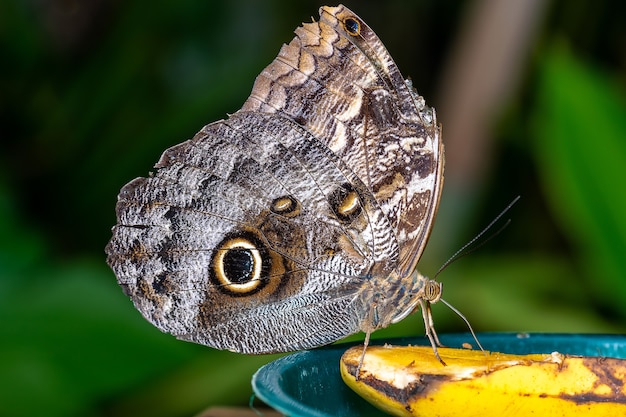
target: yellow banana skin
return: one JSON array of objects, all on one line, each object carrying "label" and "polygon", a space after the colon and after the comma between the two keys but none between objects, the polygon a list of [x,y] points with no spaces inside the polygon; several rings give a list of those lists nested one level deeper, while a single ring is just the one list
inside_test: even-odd
[{"label": "yellow banana skin", "polygon": [[458,349],[440,348],[439,353],[447,366],[442,365],[434,356],[431,347],[377,346],[368,347],[358,379],[354,376],[362,355],[362,347],[356,346],[343,353],[340,365],[342,378],[349,387],[375,406],[393,415],[400,416],[574,416],[626,416],[626,360],[610,358],[569,356],[557,353],[547,354],[515,355]]}]

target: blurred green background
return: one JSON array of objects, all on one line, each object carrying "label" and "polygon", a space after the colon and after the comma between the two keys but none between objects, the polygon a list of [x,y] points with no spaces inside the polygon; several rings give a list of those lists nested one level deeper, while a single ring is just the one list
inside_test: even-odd
[{"label": "blurred green background", "polygon": [[[189,416],[213,405],[247,405],[251,392],[249,381],[255,369],[273,358],[236,355],[178,341],[145,323],[122,292],[105,263],[103,250],[115,221],[114,206],[119,188],[134,177],[146,175],[165,148],[189,138],[204,125],[238,109],[249,93],[256,75],[275,57],[281,44],[289,41],[296,26],[317,16],[318,2],[256,1],[249,0],[156,2],[130,1],[6,0],[0,3],[0,108],[2,147],[0,162],[0,416]],[[438,112],[446,145],[446,185],[432,238],[419,269],[431,275],[455,250],[474,236],[518,194],[523,197],[508,214],[511,225],[477,251],[450,266],[437,278],[444,283],[444,297],[466,315],[477,331],[625,332],[626,322],[626,2],[562,0],[396,1],[345,1],[378,33],[403,72]],[[442,305],[433,309],[439,332],[465,331],[462,321]],[[375,337],[423,333],[420,317],[412,317]]]}]

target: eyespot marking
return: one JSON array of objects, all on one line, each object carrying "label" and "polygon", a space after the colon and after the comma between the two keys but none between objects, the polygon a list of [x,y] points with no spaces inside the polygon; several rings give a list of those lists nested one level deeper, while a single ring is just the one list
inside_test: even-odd
[{"label": "eyespot marking", "polygon": [[268,283],[266,271],[271,267],[271,259],[265,246],[257,239],[245,233],[237,236],[228,237],[220,243],[213,257],[210,268],[210,276],[213,283],[224,292],[237,296],[251,295],[262,289]]},{"label": "eyespot marking", "polygon": [[351,36],[356,36],[360,35],[361,26],[360,22],[356,19],[352,17],[348,17],[350,18],[346,18],[343,22],[344,28],[348,34],[353,35]]},{"label": "eyespot marking", "polygon": [[332,209],[339,220],[345,223],[348,223],[355,219],[362,211],[362,206],[359,194],[350,184],[343,184],[334,191],[329,198]]},{"label": "eyespot marking", "polygon": [[294,217],[298,215],[301,210],[301,206],[299,202],[292,196],[287,195],[285,196],[279,197],[273,200],[270,207],[271,212],[284,216],[289,217]]}]

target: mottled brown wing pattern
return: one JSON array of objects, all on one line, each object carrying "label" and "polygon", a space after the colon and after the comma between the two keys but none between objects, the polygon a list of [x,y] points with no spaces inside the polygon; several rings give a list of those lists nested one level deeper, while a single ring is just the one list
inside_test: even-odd
[{"label": "mottled brown wing pattern", "polygon": [[[396,242],[384,233],[390,228],[387,218],[375,205],[375,200],[341,160],[303,128],[292,121],[273,115],[243,112],[207,126],[192,139],[165,151],[152,177],[135,179],[121,190],[117,205],[118,221],[107,249],[109,263],[116,273],[119,282],[145,317],[159,328],[180,338],[219,348],[248,353],[260,353],[303,349],[325,344],[359,331],[369,308],[359,296],[367,275],[374,265],[388,275],[397,260],[398,250]],[[353,188],[358,193],[358,209],[337,211]],[[234,274],[246,268],[232,263],[258,264],[258,273],[250,267],[251,280],[237,279]]]},{"label": "mottled brown wing pattern", "polygon": [[344,6],[320,8],[320,22],[307,23],[296,29],[296,37],[258,77],[249,98],[240,110],[227,119],[207,125],[192,139],[166,150],[149,177],[135,179],[121,189],[116,209],[118,220],[107,248],[107,260],[122,287],[145,317],[163,331],[194,342],[245,353],[261,353],[298,350],[330,343],[360,330],[368,333],[398,320],[421,305],[429,339],[434,333],[428,302],[437,300],[441,287],[413,271],[426,242],[437,207],[442,182],[443,149],[434,112],[404,79],[381,42],[366,24]]},{"label": "mottled brown wing pattern", "polygon": [[258,76],[251,95],[240,111],[258,111],[284,114],[303,125],[340,157],[373,192],[381,208],[389,218],[401,249],[399,276],[407,276],[412,272],[425,245],[438,204],[443,178],[443,148],[434,110],[426,106],[423,99],[402,76],[383,44],[369,27],[345,6],[320,8],[320,21],[304,24],[296,30],[296,37],[288,44],[283,46],[277,58]]}]

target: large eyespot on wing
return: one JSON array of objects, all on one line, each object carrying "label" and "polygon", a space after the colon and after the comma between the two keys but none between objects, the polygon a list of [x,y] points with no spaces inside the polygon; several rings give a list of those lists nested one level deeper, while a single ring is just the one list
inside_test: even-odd
[{"label": "large eyespot on wing", "polygon": [[[253,295],[266,287],[269,283],[278,280],[272,280],[271,276],[277,276],[276,267],[268,249],[264,242],[252,233],[248,232],[241,232],[228,235],[219,243],[214,252],[209,269],[209,276],[212,283],[218,290],[235,297]],[[284,268],[279,272],[284,273]]]}]

